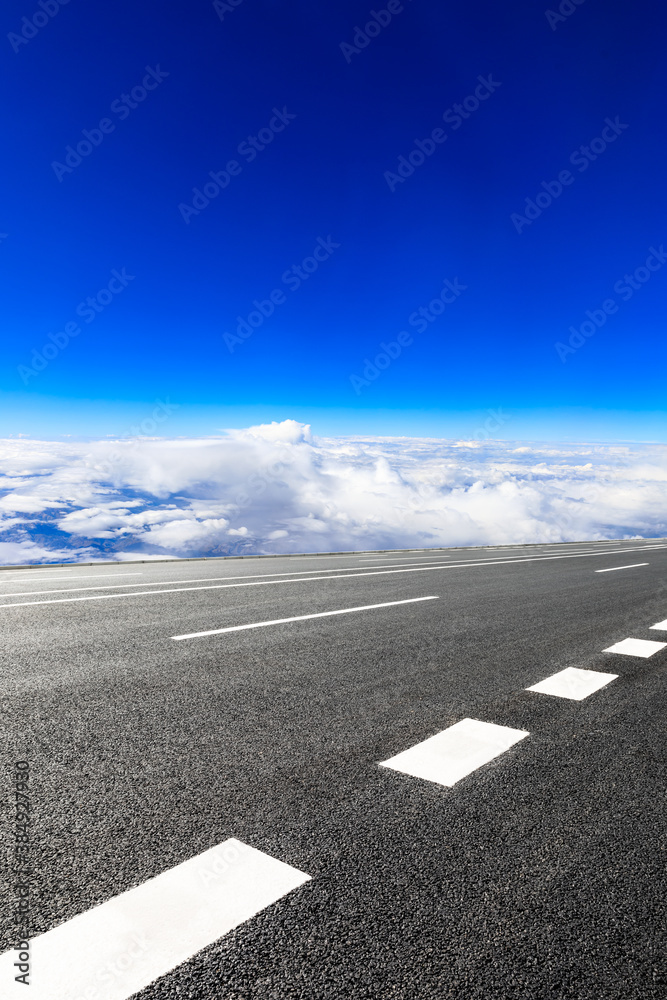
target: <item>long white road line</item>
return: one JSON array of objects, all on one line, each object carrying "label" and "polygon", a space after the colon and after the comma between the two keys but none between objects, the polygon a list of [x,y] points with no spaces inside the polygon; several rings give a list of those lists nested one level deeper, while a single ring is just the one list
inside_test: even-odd
[{"label": "long white road line", "polygon": [[[377,570],[378,566],[355,565],[346,567],[335,566],[330,569],[308,570],[279,573],[251,574],[240,576],[236,575],[230,576],[183,579],[179,580],[153,581],[142,583],[98,585],[90,587],[60,587],[56,589],[0,593],[0,597],[19,597],[118,589],[126,589],[134,587],[171,586],[180,584],[209,583],[225,581],[265,579],[278,577],[282,578],[303,576],[315,572],[335,574],[335,573],[358,572],[362,570]],[[410,567],[431,568],[434,564],[421,561],[384,563],[383,569]],[[522,556],[512,557],[512,561],[521,561]],[[487,562],[491,560],[479,558],[476,562]],[[461,561],[452,565],[462,565]],[[133,574],[113,574],[119,576]],[[111,577],[111,573],[104,576]],[[31,581],[26,580],[26,585]],[[93,577],[85,577],[86,580]]]},{"label": "long white road line", "polygon": [[[315,571],[307,570],[282,573],[258,574],[239,576],[211,577],[161,581],[153,581],[142,583],[99,585],[91,587],[62,587],[55,589],[6,593],[0,593],[0,598],[34,596],[48,594],[58,594],[130,588],[137,587],[168,586],[178,584],[209,583],[220,581],[239,581],[280,577],[282,578],[303,576]],[[323,569],[316,571],[330,573],[357,572],[364,569],[375,570],[376,566],[353,566],[349,567],[337,567],[330,570]],[[423,562],[406,563],[399,563],[390,564],[384,568],[410,566],[424,566]]]},{"label": "long white road line", "polygon": [[[308,875],[231,837],[213,848],[73,918],[30,941],[30,1000],[126,1000],[310,879]],[[0,976],[3,998],[24,997],[25,983],[15,981],[20,951],[9,951],[0,957]]]},{"label": "long white road line", "polygon": [[134,590],[130,593],[94,595],[82,597],[34,601],[22,601],[0,604],[0,608],[5,608],[116,599],[131,597],[139,597],[191,591],[199,591],[308,582],[319,582],[327,580],[344,580],[365,577],[468,568],[475,568],[500,565],[509,565],[566,559],[587,558],[618,553],[600,553],[591,555],[556,555],[497,560],[479,560],[457,563],[451,563],[394,569],[381,569],[362,572],[348,572],[344,575],[327,576],[317,576],[286,579],[285,574],[279,574],[281,578],[277,580],[262,579],[249,581],[236,577],[234,583],[200,586],[174,587],[170,589],[149,591],[138,591]]},{"label": "long white road line", "polygon": [[[17,579],[19,583],[31,584],[33,580],[48,580],[49,582],[62,579],[68,582],[75,580],[106,579],[113,579],[117,577],[126,577],[130,576],[145,575],[140,570],[134,572],[120,573],[86,574],[74,575],[76,576],[52,575],[44,576],[37,574],[33,575],[31,574],[26,578],[21,577]],[[4,577],[0,575],[0,584],[16,584],[17,580],[12,576],[8,575]],[[135,584],[130,584],[126,586],[131,586]]]},{"label": "long white road line", "polygon": [[645,561],[644,563],[634,564],[630,564],[622,566],[613,567],[600,569],[593,571],[599,573],[604,573],[608,572],[641,567],[650,565]]},{"label": "long white road line", "polygon": [[220,628],[216,629],[170,637],[174,640],[182,640],[239,631],[288,623],[293,622],[346,614],[381,608],[389,607],[439,599],[437,595],[402,600],[338,610],[316,613],[280,619]]}]

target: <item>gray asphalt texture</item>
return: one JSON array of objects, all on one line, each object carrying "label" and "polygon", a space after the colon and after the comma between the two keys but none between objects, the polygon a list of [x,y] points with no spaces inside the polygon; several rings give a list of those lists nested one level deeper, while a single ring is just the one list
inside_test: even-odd
[{"label": "gray asphalt texture", "polygon": [[[279,1000],[327,998],[657,1000],[667,997],[665,854],[667,649],[647,660],[601,652],[626,636],[667,642],[667,634],[648,629],[667,616],[667,550],[654,541],[552,546],[87,567],[64,571],[41,568],[0,573],[0,603],[124,592],[120,590],[1,598],[40,590],[230,577],[298,573],[286,583],[0,609],[5,802],[15,759],[29,759],[34,815],[33,933],[41,933],[233,836],[313,876],[308,882],[142,992],[141,1000]],[[378,763],[466,717],[528,730],[530,736],[450,789],[378,767]],[[569,665],[616,673],[620,678],[580,703],[524,690]],[[438,600],[176,642],[171,635],[429,595]],[[2,890],[2,952],[12,946],[12,885]],[[354,568],[384,566],[431,566],[427,571],[353,576]],[[649,566],[608,573],[594,570],[647,561]]]}]

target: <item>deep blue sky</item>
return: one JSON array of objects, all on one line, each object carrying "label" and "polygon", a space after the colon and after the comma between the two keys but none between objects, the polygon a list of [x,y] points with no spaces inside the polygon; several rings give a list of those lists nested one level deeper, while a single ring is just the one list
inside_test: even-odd
[{"label": "deep blue sky", "polygon": [[[5,144],[0,253],[5,339],[2,435],[126,434],[128,425],[148,416],[159,397],[179,404],[162,433],[214,433],[222,427],[289,417],[312,422],[316,432],[471,435],[491,408],[507,415],[498,437],[640,438],[664,440],[665,300],[667,265],[631,294],[613,287],[667,240],[667,190],[664,179],[665,14],[656,3],[586,0],[552,30],[542,5],[529,0],[459,4],[412,0],[357,54],[340,50],[384,3],[243,0],[220,17],[211,2],[117,0],[113,5],[70,0],[25,45],[7,37],[41,9],[37,0],[8,0],[3,7],[0,46]],[[207,207],[186,224],[178,208],[233,158],[242,169]],[[437,127],[446,140],[393,193],[384,175]],[[574,180],[520,235],[510,217],[567,168]],[[276,288],[285,293],[271,316],[231,353],[223,336]],[[554,346],[610,298],[618,308],[595,334],[562,362]],[[355,392],[350,378],[404,329],[415,336],[385,371]],[[75,309],[124,268],[134,278],[90,324]],[[297,290],[281,281],[285,272],[311,254],[319,237],[341,244]],[[439,294],[445,278],[467,287],[425,330],[409,325],[408,317]],[[569,160],[574,150],[601,135],[607,118],[628,126],[583,172]],[[457,129],[442,116],[490,75],[501,84]],[[53,166],[106,117],[116,126],[70,173]],[[73,321],[82,331],[35,376],[25,375],[36,351]],[[275,120],[274,107],[296,117],[251,161],[237,147]],[[110,110],[157,66],[168,75],[134,109]]]}]

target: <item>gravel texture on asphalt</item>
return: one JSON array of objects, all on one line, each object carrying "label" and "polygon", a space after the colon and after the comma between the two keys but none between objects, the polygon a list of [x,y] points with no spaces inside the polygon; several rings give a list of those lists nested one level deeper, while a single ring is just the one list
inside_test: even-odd
[{"label": "gravel texture on asphalt", "polygon": [[[50,583],[44,567],[0,574],[0,602],[22,605],[0,610],[5,802],[10,800],[13,761],[27,758],[31,768],[34,934],[41,933],[233,836],[313,876],[309,881],[138,994],[141,1000],[311,1000],[315,998],[473,1000],[664,1000],[667,995],[665,859],[667,649],[646,660],[601,652],[626,637],[667,641],[649,626],[667,618],[667,550],[651,543],[618,543],[293,558],[142,564],[140,577],[122,577],[133,566],[81,567]],[[529,731],[530,736],[448,789],[377,765],[466,717]],[[567,666],[617,673],[619,678],[580,702],[524,690]],[[440,599],[176,642],[172,635],[429,595]],[[20,602],[120,592],[113,589],[70,593],[70,587],[133,584],[123,599],[24,606]],[[203,590],[211,578],[258,579],[269,572],[287,583]],[[2,892],[2,952],[12,947],[12,877]],[[594,570],[642,561],[649,565],[601,575]],[[379,573],[383,566],[430,568],[423,572]],[[187,592],[140,593],[172,588],[198,579]],[[378,575],[354,575],[356,567],[370,566]],[[11,818],[4,831],[11,846]]]}]

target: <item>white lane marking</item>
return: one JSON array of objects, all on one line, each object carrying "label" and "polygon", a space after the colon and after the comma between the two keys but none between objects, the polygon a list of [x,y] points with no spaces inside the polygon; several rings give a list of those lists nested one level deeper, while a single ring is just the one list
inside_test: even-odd
[{"label": "white lane marking", "polygon": [[[344,580],[353,578],[396,574],[401,573],[429,572],[439,569],[449,570],[463,568],[474,568],[501,565],[517,565],[536,562],[575,558],[583,558],[588,556],[578,555],[557,555],[499,560],[482,560],[436,565],[419,566],[411,568],[389,569],[374,569],[367,572],[349,572],[345,575],[331,576],[315,576],[298,579],[286,579],[286,574],[273,574],[282,577],[278,580],[270,580],[262,579],[244,583],[244,578],[238,577],[227,578],[241,582],[199,587],[176,587],[168,590],[135,592],[127,594],[109,594],[41,601],[19,602],[0,604],[0,608],[6,608],[122,598],[200,590],[220,589],[290,583],[317,582],[327,580]],[[133,585],[148,586],[157,586],[157,583]],[[608,552],[593,554],[598,555],[617,554]],[[109,586],[100,589],[111,589]]]},{"label": "white lane marking", "polygon": [[[73,580],[83,580],[111,578],[144,575],[143,572],[137,571],[133,572],[121,573],[87,574],[77,576],[69,576],[65,577],[57,576],[31,576],[24,580],[25,584],[29,584],[34,580],[48,580],[49,582],[53,580],[65,579],[69,582]],[[16,582],[14,579],[0,579],[1,584]],[[61,592],[58,590],[52,591],[42,591],[38,593],[51,592]],[[15,596],[11,594],[4,594],[1,596]],[[123,586],[133,586],[135,583]],[[84,588],[70,588],[73,589],[86,589]],[[59,588],[65,592],[64,588]],[[105,589],[101,587],[96,589]]]},{"label": "white lane marking", "polygon": [[[72,587],[35,591],[26,591],[7,593],[0,593],[0,597],[18,597],[35,596],[47,594],[59,594],[118,589],[125,589],[138,586],[146,587],[157,586],[170,586],[175,584],[207,583],[224,580],[240,581],[278,577],[284,578],[302,575],[313,572],[313,569],[288,573],[256,574],[241,577],[237,576],[197,578],[180,580],[156,581],[117,585],[99,585],[91,587]],[[321,570],[320,572],[332,573],[355,572],[365,569],[375,570],[376,566],[357,566],[353,567],[340,567],[330,570]],[[388,566],[401,566],[406,564],[399,563]],[[407,565],[421,566],[422,562]],[[319,579],[327,579],[323,577]]]},{"label": "white lane marking", "polygon": [[[134,586],[148,587],[153,586],[170,586],[176,584],[207,583],[219,581],[235,580],[239,581],[279,577],[284,578],[316,572],[327,573],[336,573],[357,572],[364,569],[377,570],[376,566],[353,565],[346,567],[335,566],[331,569],[307,570],[290,572],[261,574],[249,574],[242,576],[233,576],[196,578],[116,585],[87,587],[61,588],[52,590],[28,591],[0,594],[4,597],[27,596],[55,593],[65,593],[96,590],[125,589]],[[523,555],[512,555],[502,562],[506,563],[536,561],[540,559],[564,558],[576,555],[596,555],[601,554],[594,551],[575,550],[560,556],[530,557]],[[481,555],[477,558],[446,565],[442,564],[442,568],[458,568],[481,564],[497,565],[500,561]],[[397,567],[417,567],[421,569],[441,568],[439,565],[421,560],[407,563],[403,560],[397,563],[385,564],[385,570]],[[104,577],[135,575],[144,575],[143,571],[138,573],[106,573],[97,575]],[[619,554],[626,551],[644,551],[645,547],[640,549],[624,550],[615,550],[604,554]],[[93,574],[73,578],[86,580],[94,578]],[[48,580],[58,579],[49,575]],[[653,546],[657,548],[663,548],[667,546]],[[38,578],[30,575],[30,580]],[[453,558],[447,555],[440,558]]]},{"label": "white lane marking", "polygon": [[597,552],[597,549],[585,548],[575,549],[571,549],[566,545],[551,545],[547,547],[552,550],[555,549],[557,550],[552,554],[557,555],[561,553],[564,555],[572,555],[576,552]]},{"label": "white lane marking", "polygon": [[656,641],[631,638],[627,638],[603,650],[603,652],[608,652],[647,658],[667,647],[667,643],[656,642]]},{"label": "white lane marking", "polygon": [[[367,561],[382,561],[388,558],[410,559],[415,560],[414,555],[401,557],[394,554],[380,556],[371,556],[367,558]],[[435,553],[431,554],[425,554],[420,561],[422,562],[428,559],[443,559],[452,558],[452,555],[443,555],[440,553]]]},{"label": "white lane marking", "polygon": [[666,619],[650,627],[651,629],[656,630],[667,631],[667,619]]},{"label": "white lane marking", "polygon": [[[310,879],[308,875],[231,837],[217,846],[81,914],[31,940],[30,1000],[69,1000],[88,997],[98,1000],[126,1000]],[[24,984],[15,982],[17,951],[10,951],[0,957],[0,977],[3,983],[3,998],[23,997]]]},{"label": "white lane marking", "polygon": [[379,764],[393,770],[450,787],[464,777],[501,754],[513,745],[528,736],[528,732],[466,718],[428,739]]},{"label": "white lane marking", "polygon": [[605,573],[607,572],[641,567],[650,565],[646,561],[645,563],[633,564],[615,567],[600,569],[593,571],[599,573]]},{"label": "white lane marking", "polygon": [[526,690],[579,701],[584,699],[609,683],[619,676],[614,674],[568,667],[538,683],[527,688]]},{"label": "white lane marking", "polygon": [[7,573],[8,576],[30,576],[34,573],[37,574],[42,573],[51,576],[55,573],[71,573],[74,567],[68,569],[67,566],[54,566],[52,569],[47,566],[42,566],[36,565],[34,569],[7,569],[3,571]]},{"label": "white lane marking", "polygon": [[148,591],[117,594],[108,594],[71,598],[49,600],[12,602],[7,604],[0,604],[0,608],[8,608],[78,602],[150,596],[175,593],[208,591],[218,589],[233,589],[241,587],[249,587],[333,580],[345,580],[360,577],[382,575],[397,572],[411,572],[411,570],[392,570],[363,573],[351,573],[344,576],[324,577],[319,576],[299,579],[264,580],[226,584],[219,584],[212,586],[180,587],[157,591]]},{"label": "white lane marking", "polygon": [[439,599],[438,595],[415,598],[357,607],[298,616],[249,624],[239,625],[170,637],[174,640],[181,640],[263,627],[298,621],[352,613],[362,611]]}]

